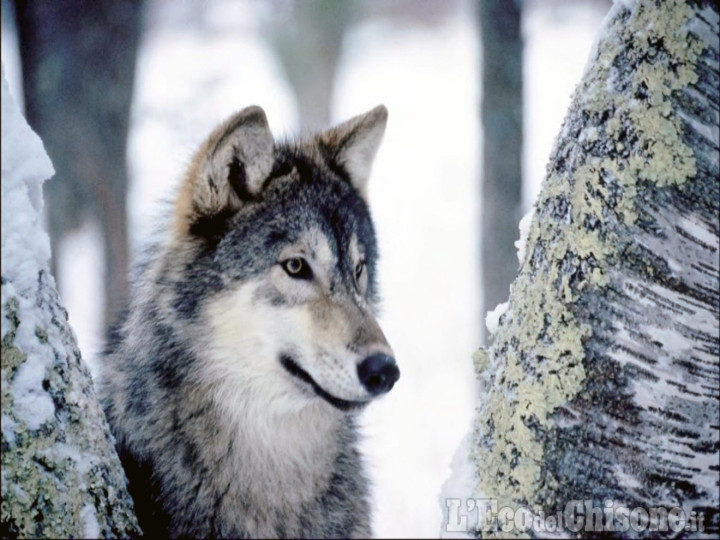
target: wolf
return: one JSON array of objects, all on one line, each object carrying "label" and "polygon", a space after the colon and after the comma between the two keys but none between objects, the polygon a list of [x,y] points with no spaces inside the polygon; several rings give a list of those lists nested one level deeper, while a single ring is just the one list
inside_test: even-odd
[{"label": "wolf", "polygon": [[262,109],[253,105],[232,116],[211,133],[192,159],[175,197],[168,226],[148,251],[135,276],[127,312],[111,332],[101,363],[98,391],[127,476],[140,525],[146,535],[172,537],[370,537],[369,484],[358,448],[357,415],[370,401],[390,391],[400,375],[392,350],[376,320],[378,301],[377,270],[378,250],[367,198],[367,181],[388,120],[384,105],[311,137],[275,142]]}]

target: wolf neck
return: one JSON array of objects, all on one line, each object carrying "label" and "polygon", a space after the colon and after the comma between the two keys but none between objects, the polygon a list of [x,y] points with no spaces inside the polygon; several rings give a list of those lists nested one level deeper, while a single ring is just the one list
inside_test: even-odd
[{"label": "wolf neck", "polygon": [[[248,496],[255,501],[263,501],[270,507],[283,507],[296,508],[298,504],[316,498],[328,487],[338,455],[341,451],[340,444],[344,417],[319,400],[298,410],[279,412],[263,404],[263,400],[255,396],[225,401],[221,392],[215,395],[225,403],[219,405],[223,424],[233,442],[235,467],[239,487],[244,491],[243,498]],[[232,403],[232,409],[228,408],[227,403]]]}]

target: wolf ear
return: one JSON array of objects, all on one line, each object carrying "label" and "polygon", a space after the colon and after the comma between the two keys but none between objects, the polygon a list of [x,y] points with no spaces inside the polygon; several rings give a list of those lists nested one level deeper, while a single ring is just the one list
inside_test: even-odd
[{"label": "wolf ear", "polygon": [[264,112],[260,107],[251,106],[233,115],[214,130],[200,147],[193,160],[179,194],[175,209],[176,223],[180,233],[187,233],[199,220],[204,222],[216,216],[228,216],[240,207],[243,201],[251,200],[259,194],[264,182],[271,172],[274,158],[274,141]]},{"label": "wolf ear", "polygon": [[335,164],[343,168],[348,175],[353,186],[364,196],[366,195],[366,186],[375,156],[382,140],[386,126],[388,114],[385,105],[379,105],[365,114],[357,116],[345,122],[318,135],[319,141],[329,159]]}]

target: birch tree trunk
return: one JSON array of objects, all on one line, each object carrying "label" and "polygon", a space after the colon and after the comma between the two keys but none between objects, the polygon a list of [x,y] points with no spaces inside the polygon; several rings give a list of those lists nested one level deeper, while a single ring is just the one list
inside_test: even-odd
[{"label": "birch tree trunk", "polygon": [[61,307],[48,265],[50,251],[48,238],[41,228],[42,182],[54,173],[40,140],[30,129],[9,94],[3,71],[2,93],[2,518],[0,531],[1,537],[124,537],[140,534],[131,501],[126,489],[126,481],[103,413],[95,397],[91,377],[80,356],[75,337],[69,326],[66,311]]},{"label": "birch tree trunk", "polygon": [[[718,269],[719,227],[718,4],[710,1],[642,0],[616,2],[574,98],[552,155],[525,244],[520,272],[512,286],[508,310],[502,317],[491,348],[477,352],[474,361],[484,388],[466,454],[459,453],[454,475],[445,490],[445,532],[461,532],[475,524],[477,536],[598,536],[604,532],[626,537],[717,536],[719,523],[720,370]],[[453,489],[462,484],[462,458],[468,458],[469,492],[453,501]]]}]

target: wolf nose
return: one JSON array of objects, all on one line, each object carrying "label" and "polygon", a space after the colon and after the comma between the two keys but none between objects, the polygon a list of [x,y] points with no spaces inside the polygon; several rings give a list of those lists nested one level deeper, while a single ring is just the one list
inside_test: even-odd
[{"label": "wolf nose", "polygon": [[358,366],[358,375],[361,382],[370,394],[377,395],[388,392],[399,378],[400,372],[395,361],[392,357],[382,354],[374,354],[364,359]]}]

